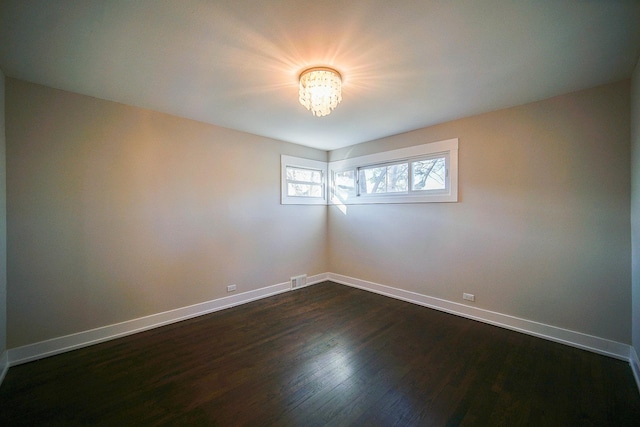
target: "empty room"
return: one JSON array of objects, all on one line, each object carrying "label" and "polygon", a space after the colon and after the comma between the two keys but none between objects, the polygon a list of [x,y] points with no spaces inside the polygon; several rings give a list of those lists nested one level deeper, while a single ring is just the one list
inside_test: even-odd
[{"label": "empty room", "polygon": [[640,426],[640,3],[634,0],[326,1],[139,0],[0,0],[0,425],[67,425],[522,426]]}]

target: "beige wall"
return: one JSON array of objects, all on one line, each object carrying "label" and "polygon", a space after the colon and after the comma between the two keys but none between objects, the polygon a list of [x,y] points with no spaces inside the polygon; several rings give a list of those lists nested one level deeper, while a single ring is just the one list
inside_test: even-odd
[{"label": "beige wall", "polygon": [[459,203],[348,206],[346,214],[333,207],[329,211],[329,268],[332,272],[462,303],[462,292],[475,293],[477,307],[626,343],[631,341],[630,189],[629,138],[630,82],[625,81],[535,103],[463,119],[331,152],[329,158],[333,160],[452,138],[459,138]]},{"label": "beige wall", "polygon": [[[240,292],[287,281],[290,275],[330,271],[462,303],[462,291],[476,294],[475,306],[626,343],[631,341],[630,183],[629,146],[630,81],[625,81],[535,103],[463,119],[328,153],[332,160],[457,137],[460,145],[460,203],[349,206],[346,215],[335,208],[279,205],[279,155],[286,154],[325,160],[324,152],[141,109],[9,79],[6,83],[6,150],[8,249],[8,348],[19,346],[225,296],[225,285],[236,283]],[[638,288],[634,281],[634,316],[638,316]]]},{"label": "beige wall", "polygon": [[7,307],[7,291],[6,238],[6,175],[5,152],[6,141],[5,140],[5,77],[0,69],[0,357],[7,348],[6,336],[7,324],[7,319],[6,315]]},{"label": "beige wall", "polygon": [[631,166],[632,170],[631,197],[632,258],[632,325],[633,345],[637,354],[640,355],[640,62],[636,66],[632,81],[632,87],[631,96],[632,100],[631,119]]},{"label": "beige wall", "polygon": [[293,274],[326,272],[326,206],[280,206],[280,154],[327,160],[324,152],[137,108],[44,87],[8,78],[6,86],[8,269],[8,344],[11,348],[226,296],[226,285],[237,284],[237,293],[288,281]]}]

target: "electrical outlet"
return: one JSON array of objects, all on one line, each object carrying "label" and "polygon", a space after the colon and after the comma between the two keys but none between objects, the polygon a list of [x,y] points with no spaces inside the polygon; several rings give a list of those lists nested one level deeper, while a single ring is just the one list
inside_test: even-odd
[{"label": "electrical outlet", "polygon": [[234,284],[230,285],[228,285],[227,288],[227,292],[232,292],[236,290],[236,285]]},{"label": "electrical outlet", "polygon": [[463,299],[466,300],[474,302],[475,300],[475,295],[467,293],[463,293]]}]

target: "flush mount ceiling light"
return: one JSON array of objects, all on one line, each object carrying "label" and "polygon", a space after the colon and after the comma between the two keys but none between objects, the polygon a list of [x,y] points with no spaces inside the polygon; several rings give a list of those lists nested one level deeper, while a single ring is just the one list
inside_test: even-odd
[{"label": "flush mount ceiling light", "polygon": [[328,115],[342,101],[341,90],[342,83],[340,73],[333,69],[324,67],[315,67],[303,71],[300,76],[299,87],[299,102],[306,108],[311,111],[314,116],[320,117]]}]

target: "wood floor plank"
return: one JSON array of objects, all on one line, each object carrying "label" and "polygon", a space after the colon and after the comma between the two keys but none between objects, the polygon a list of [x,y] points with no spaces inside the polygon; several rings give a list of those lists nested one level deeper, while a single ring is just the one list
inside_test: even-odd
[{"label": "wood floor plank", "polygon": [[0,388],[0,426],[39,425],[121,425],[253,425],[314,426],[379,425],[426,426],[464,425],[519,426],[591,425],[640,426],[640,397],[629,366],[626,362],[462,318],[330,282],[326,282],[193,319],[11,368]]}]

